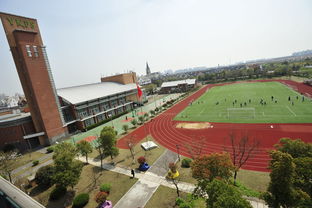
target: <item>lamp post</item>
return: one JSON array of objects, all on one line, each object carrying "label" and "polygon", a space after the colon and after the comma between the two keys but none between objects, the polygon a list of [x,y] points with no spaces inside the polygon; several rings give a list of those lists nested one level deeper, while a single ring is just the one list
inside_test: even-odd
[{"label": "lamp post", "polygon": [[110,119],[111,118],[112,127],[114,130],[113,118],[112,114],[109,114]]},{"label": "lamp post", "polygon": [[179,145],[177,143],[176,145],[178,157],[178,161],[180,161],[179,147]]}]

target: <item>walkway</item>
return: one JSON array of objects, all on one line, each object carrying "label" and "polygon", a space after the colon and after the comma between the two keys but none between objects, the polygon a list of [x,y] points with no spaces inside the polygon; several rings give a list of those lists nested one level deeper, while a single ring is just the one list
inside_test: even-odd
[{"label": "walkway", "polygon": [[[46,148],[42,148],[36,151],[45,154],[41,157],[36,160],[40,161],[38,165],[33,167],[33,163],[31,162],[30,162],[15,169],[11,172],[12,179],[13,183],[18,180],[25,177],[29,176],[37,172],[39,168],[50,164],[54,161],[52,159],[53,153],[46,154]],[[15,175],[27,169],[29,169],[21,174],[14,176]],[[41,163],[42,161],[46,161],[42,163]]]},{"label": "walkway", "polygon": [[[160,185],[175,189],[175,187],[172,182],[171,182],[165,178],[166,171],[162,170],[165,166],[162,164],[169,162],[175,162],[177,158],[177,154],[174,153],[169,150],[167,150],[152,166],[149,171],[145,172],[136,172],[135,177],[139,179],[121,199],[117,203],[113,208],[129,208],[144,207],[149,200]],[[127,169],[112,165],[108,163],[103,164],[104,169],[126,175],[130,177],[131,173],[130,169]],[[187,193],[192,193],[195,188],[195,185],[189,183],[183,182],[179,182],[178,185],[180,191]],[[268,208],[265,204],[257,199],[247,198],[254,208]],[[100,167],[100,161],[96,161],[89,157],[89,164]],[[85,158],[79,157],[79,160],[85,162]],[[161,167],[159,172],[156,167]]]}]

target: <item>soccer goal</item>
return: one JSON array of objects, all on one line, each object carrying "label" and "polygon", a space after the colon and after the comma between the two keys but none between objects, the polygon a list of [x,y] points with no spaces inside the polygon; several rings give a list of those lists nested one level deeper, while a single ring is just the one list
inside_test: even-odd
[{"label": "soccer goal", "polygon": [[229,119],[236,119],[241,118],[254,119],[255,117],[255,108],[227,108],[227,115]]}]

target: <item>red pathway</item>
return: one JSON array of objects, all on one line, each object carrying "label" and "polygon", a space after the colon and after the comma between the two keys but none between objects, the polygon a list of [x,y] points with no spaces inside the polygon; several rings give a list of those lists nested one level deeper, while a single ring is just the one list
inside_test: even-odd
[{"label": "red pathway", "polygon": [[[175,152],[179,151],[179,154],[190,157],[191,153],[195,153],[201,150],[201,154],[208,154],[214,152],[220,152],[230,147],[229,135],[230,133],[234,133],[238,137],[242,135],[248,135],[251,140],[255,138],[261,142],[259,147],[243,167],[244,169],[260,171],[268,171],[267,167],[269,159],[268,150],[273,149],[273,145],[277,143],[279,139],[285,137],[294,138],[299,138],[306,142],[312,142],[312,123],[294,124],[253,124],[219,123],[211,123],[213,128],[198,130],[175,128],[176,124],[184,121],[174,121],[173,118],[181,111],[188,106],[189,102],[198,98],[208,89],[215,86],[220,86],[226,84],[209,84],[190,96],[186,98],[150,121],[135,130],[117,141],[117,147],[127,149],[127,142],[131,137],[137,144],[149,134],[161,145]],[[262,82],[278,81],[308,96],[312,94],[312,87],[303,84],[288,80],[258,80]]]}]

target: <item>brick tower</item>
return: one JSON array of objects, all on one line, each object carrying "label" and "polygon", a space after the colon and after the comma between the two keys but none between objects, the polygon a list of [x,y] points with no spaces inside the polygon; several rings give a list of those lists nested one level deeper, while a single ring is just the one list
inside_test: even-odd
[{"label": "brick tower", "polygon": [[6,34],[9,45],[22,86],[25,95],[29,106],[33,122],[41,145],[48,145],[53,143],[58,139],[67,135],[67,128],[65,125],[55,87],[45,47],[42,41],[37,20],[33,19],[4,13],[0,13],[0,17]]}]

